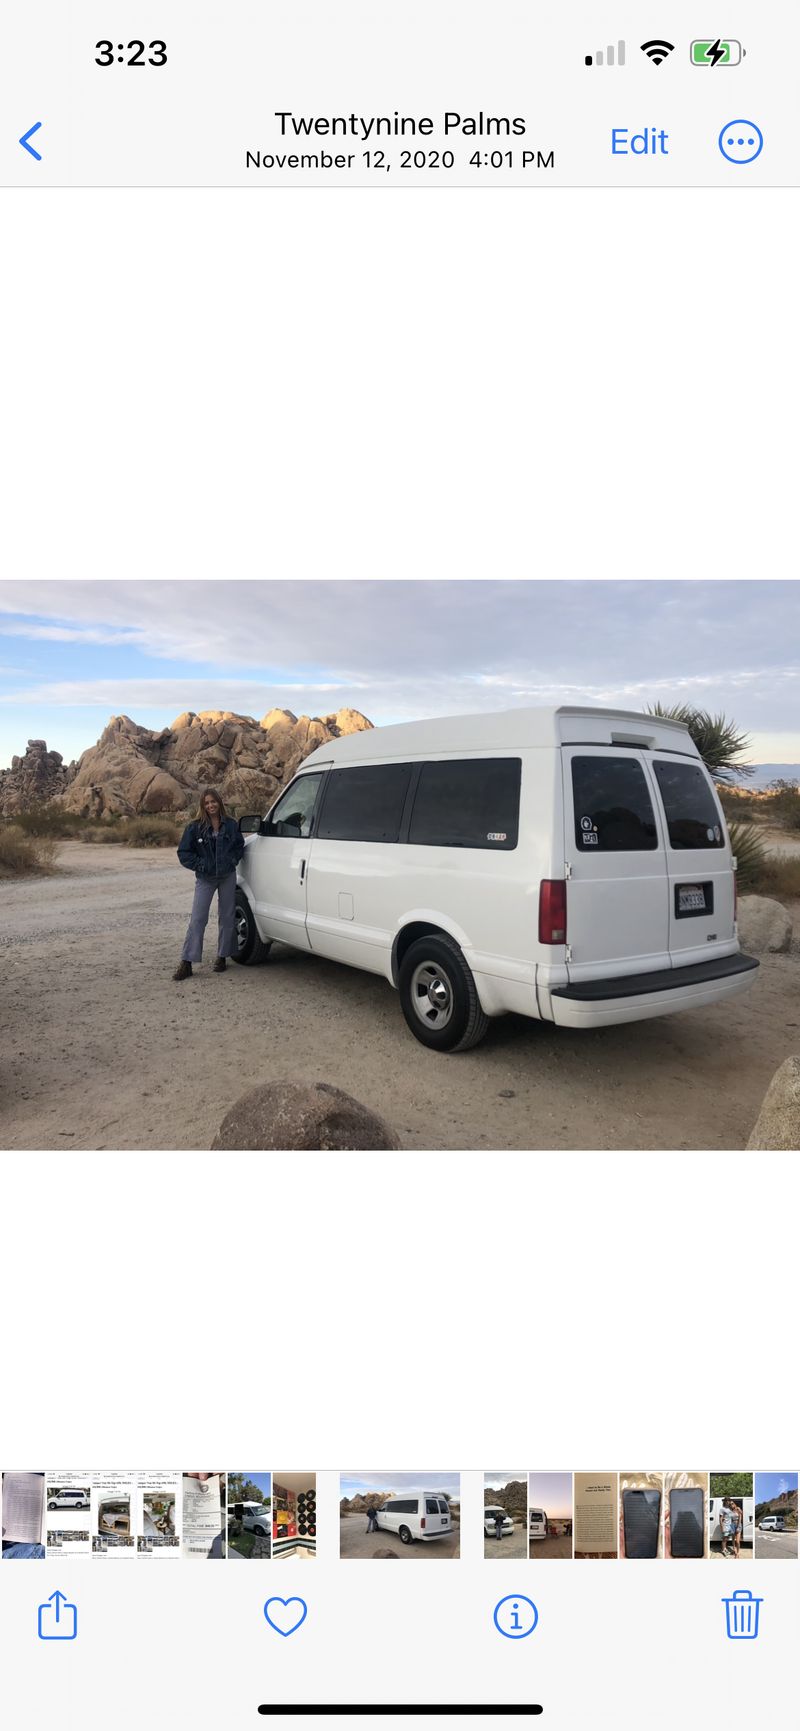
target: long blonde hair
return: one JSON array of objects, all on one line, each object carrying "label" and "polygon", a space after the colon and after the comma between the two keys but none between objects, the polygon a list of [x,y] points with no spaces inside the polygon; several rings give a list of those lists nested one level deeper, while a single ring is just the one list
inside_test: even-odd
[{"label": "long blonde hair", "polygon": [[218,802],[221,823],[227,815],[224,803],[218,790],[212,787],[208,787],[203,790],[201,795],[198,814],[198,821],[203,822],[210,822],[208,815],[205,810],[205,801],[210,796],[214,798]]}]

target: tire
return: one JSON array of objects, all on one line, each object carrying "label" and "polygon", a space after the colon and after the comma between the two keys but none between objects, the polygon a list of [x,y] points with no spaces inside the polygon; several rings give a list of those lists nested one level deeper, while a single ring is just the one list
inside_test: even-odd
[{"label": "tire", "polygon": [[260,940],[250,905],[243,893],[237,891],[235,913],[237,942],[238,946],[237,951],[231,959],[239,965],[250,966],[265,962],[271,949],[271,942]]},{"label": "tire", "polygon": [[407,1025],[418,1040],[431,1049],[446,1052],[464,1051],[478,1044],[488,1031],[488,1020],[480,1005],[473,976],[457,943],[442,932],[414,940],[404,957],[399,972],[399,989],[402,1009]]},{"label": "tire", "polygon": [[49,1511],[56,1510],[58,1505],[54,1502],[49,1502],[47,1506]]},{"label": "tire", "polygon": [[398,1529],[398,1535],[402,1543],[409,1546],[413,1541],[411,1531],[405,1526],[403,1526]]}]

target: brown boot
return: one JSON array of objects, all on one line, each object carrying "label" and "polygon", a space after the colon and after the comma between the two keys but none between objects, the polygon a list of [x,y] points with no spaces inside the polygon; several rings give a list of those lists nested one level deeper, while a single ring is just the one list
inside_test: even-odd
[{"label": "brown boot", "polygon": [[223,957],[217,957],[213,964],[213,971],[218,973],[226,970],[226,959]]},{"label": "brown boot", "polygon": [[192,965],[189,961],[181,960],[172,977],[176,981],[183,981],[192,976]]}]

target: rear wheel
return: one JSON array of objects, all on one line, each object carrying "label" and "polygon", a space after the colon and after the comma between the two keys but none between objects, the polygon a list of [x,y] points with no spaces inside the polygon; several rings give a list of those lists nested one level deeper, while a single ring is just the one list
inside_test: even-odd
[{"label": "rear wheel", "polygon": [[409,1028],[420,1042],[432,1049],[451,1052],[467,1050],[485,1037],[489,1022],[480,1005],[474,979],[458,944],[445,934],[438,933],[418,939],[410,945],[400,967],[399,986],[402,1009]]},{"label": "rear wheel", "polygon": [[237,948],[232,960],[242,965],[254,965],[266,961],[271,948],[271,942],[260,940],[252,911],[246,896],[239,891],[236,896],[235,917]]},{"label": "rear wheel", "polygon": [[412,1535],[409,1529],[405,1526],[401,1526],[398,1531],[398,1535],[402,1543],[406,1545],[410,1544],[412,1541]]}]

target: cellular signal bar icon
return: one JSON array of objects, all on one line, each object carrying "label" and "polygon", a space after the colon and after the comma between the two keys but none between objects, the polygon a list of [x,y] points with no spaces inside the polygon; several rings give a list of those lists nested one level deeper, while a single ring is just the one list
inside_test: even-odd
[{"label": "cellular signal bar icon", "polygon": [[605,51],[597,50],[595,54],[586,54],[585,59],[585,65],[589,66],[596,65],[600,66],[605,65],[611,66],[615,65],[624,66],[626,58],[626,45],[624,40],[618,40],[616,47],[612,44],[608,45]]}]

